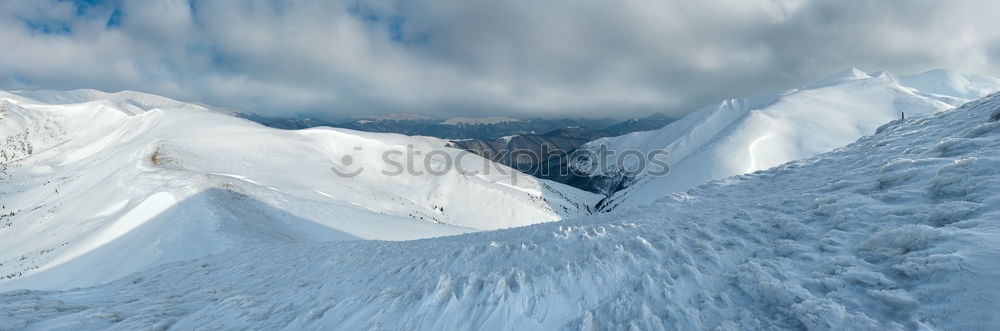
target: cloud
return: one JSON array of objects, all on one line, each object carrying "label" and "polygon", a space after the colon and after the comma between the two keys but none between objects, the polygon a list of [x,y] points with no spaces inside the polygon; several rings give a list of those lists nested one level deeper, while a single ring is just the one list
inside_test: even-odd
[{"label": "cloud", "polygon": [[0,3],[0,88],[137,90],[275,115],[303,114],[330,118],[359,113],[414,112],[441,116],[478,115],[537,117],[625,117],[658,111],[681,114],[723,98],[752,95],[798,86],[851,66],[908,73],[939,67],[999,76],[1000,30],[994,29],[992,13],[1000,12],[997,1],[964,1],[706,0],[607,0],[495,1],[440,0],[418,1],[186,1],[182,0],[104,1],[9,0]]}]

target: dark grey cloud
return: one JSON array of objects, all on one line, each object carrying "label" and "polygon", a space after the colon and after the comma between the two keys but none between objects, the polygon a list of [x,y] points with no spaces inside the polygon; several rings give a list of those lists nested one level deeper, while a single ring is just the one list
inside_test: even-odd
[{"label": "dark grey cloud", "polygon": [[939,67],[998,76],[1000,29],[993,28],[1000,1],[983,1],[687,0],[525,0],[491,1],[445,0],[411,1],[188,1],[182,0],[106,1],[7,0],[0,3],[0,88],[138,90],[179,98],[247,109],[270,115],[305,114],[332,117],[358,113],[412,112],[439,115],[497,115],[531,117],[624,117],[659,111],[680,114],[723,98],[757,94],[801,85],[847,67],[908,73]]}]

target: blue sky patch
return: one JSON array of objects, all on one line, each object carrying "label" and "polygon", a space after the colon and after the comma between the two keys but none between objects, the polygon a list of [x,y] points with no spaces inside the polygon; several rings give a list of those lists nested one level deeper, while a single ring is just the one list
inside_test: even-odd
[{"label": "blue sky patch", "polygon": [[56,22],[44,22],[27,19],[23,19],[25,26],[34,33],[37,33],[49,35],[67,35],[71,33],[73,29],[68,24]]},{"label": "blue sky patch", "polygon": [[348,13],[357,18],[370,27],[377,28],[385,28],[391,41],[403,43],[406,36],[404,30],[406,20],[403,16],[384,13],[373,7],[360,3],[353,3],[348,9]]},{"label": "blue sky patch", "polygon": [[120,9],[116,8],[112,13],[109,18],[106,24],[106,27],[110,29],[113,28],[119,27],[121,24],[122,15],[122,11]]}]

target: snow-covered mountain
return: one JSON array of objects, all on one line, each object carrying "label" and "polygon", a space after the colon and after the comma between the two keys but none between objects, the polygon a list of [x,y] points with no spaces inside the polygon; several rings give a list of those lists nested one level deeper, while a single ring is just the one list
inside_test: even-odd
[{"label": "snow-covered mountain", "polygon": [[[695,330],[792,329],[825,330],[990,330],[1000,325],[1000,225],[1000,94],[950,111],[888,123],[855,143],[826,154],[755,173],[707,183],[682,194],[669,194],[654,204],[569,220],[518,228],[407,242],[362,241],[296,245],[263,245],[155,267],[99,287],[61,291],[17,291],[0,294],[0,329],[172,328],[177,329],[463,329]],[[886,84],[882,79],[866,79],[841,87],[843,94],[864,93],[866,84]],[[904,91],[878,95],[887,103],[914,101]],[[933,110],[915,101],[896,108],[914,114]],[[827,100],[786,98],[776,103],[811,100]]]},{"label": "snow-covered mountain", "polygon": [[91,89],[80,89],[67,91],[53,90],[21,91],[13,92],[0,91],[0,97],[32,103],[57,104],[73,104],[91,102],[102,102],[111,104],[130,114],[137,114],[158,108],[167,109],[182,109],[215,112],[233,114],[228,110],[194,103],[182,102],[161,96],[135,91],[122,91],[110,93]]},{"label": "snow-covered mountain", "polygon": [[[769,168],[793,160],[805,158],[843,146],[864,135],[873,133],[880,124],[902,117],[920,117],[944,110],[1000,89],[1000,80],[939,70],[898,78],[886,71],[870,75],[858,69],[850,69],[802,88],[764,96],[727,100],[700,109],[658,130],[635,133],[593,141],[580,148],[596,150],[604,146],[619,154],[627,150],[637,150],[647,154],[653,150],[665,150],[670,154],[665,158],[672,168],[666,176],[636,176],[607,182],[616,185],[623,181],[625,188],[611,195],[601,203],[601,209],[608,210],[624,205],[638,205],[651,202],[671,192],[681,192],[708,181]],[[614,160],[609,159],[602,170],[593,174],[613,178],[621,172]],[[625,162],[628,169],[635,169],[635,163]]]},{"label": "snow-covered mountain", "polygon": [[[107,93],[87,90],[63,92],[0,92],[0,262],[0,288],[63,288],[107,282],[145,267],[250,245],[361,239],[400,240],[422,238],[534,224],[587,213],[598,197],[564,185],[539,180],[467,153],[444,147],[444,140],[326,128],[291,131],[271,129],[213,108],[135,92]],[[413,169],[425,174],[383,175],[405,169],[407,150],[411,150]],[[433,176],[426,172],[443,170],[451,159],[462,166]],[[354,177],[336,175],[359,171]]]},{"label": "snow-covered mountain", "polygon": [[919,93],[951,101],[956,105],[963,103],[968,100],[979,98],[996,91],[1000,85],[1000,79],[981,75],[960,73],[944,69],[935,69],[921,73],[899,77],[902,85],[913,88]]}]

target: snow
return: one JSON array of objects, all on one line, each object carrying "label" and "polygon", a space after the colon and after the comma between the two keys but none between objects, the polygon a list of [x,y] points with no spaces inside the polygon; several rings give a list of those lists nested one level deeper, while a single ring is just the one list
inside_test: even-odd
[{"label": "snow", "polygon": [[15,100],[20,100],[29,104],[74,104],[97,101],[107,102],[130,114],[136,114],[158,108],[176,108],[205,111],[227,112],[221,109],[210,108],[193,103],[187,103],[152,94],[134,91],[122,91],[110,93],[91,89],[78,89],[80,90],[63,91],[51,90],[0,92],[0,95],[12,95]]},{"label": "snow", "polygon": [[505,146],[507,146],[509,145],[511,141],[516,135],[507,135],[509,136],[504,136],[497,139],[498,140],[503,142],[501,143]]},{"label": "snow", "polygon": [[870,79],[872,77],[860,69],[856,68],[850,68],[850,69],[831,75],[812,84],[806,87],[808,89],[814,89],[836,85],[857,80]]},{"label": "snow", "polygon": [[983,97],[1000,89],[1000,79],[996,78],[973,74],[966,74],[944,69],[935,69],[918,74],[901,77],[901,83],[906,86],[911,87],[921,92],[941,96],[958,98],[963,99],[977,99]]},{"label": "snow", "polygon": [[[1000,324],[1000,223],[1000,175],[1000,95],[995,95],[955,110],[888,122],[854,143],[808,159],[786,163],[766,170],[710,182],[681,193],[668,194],[651,205],[621,208],[611,212],[516,228],[410,241],[345,241],[325,243],[264,243],[149,268],[101,286],[60,291],[22,290],[0,293],[0,329],[196,329],[540,329],[688,330],[799,329],[903,330],[996,329]],[[919,114],[922,104],[912,102],[901,109]],[[747,104],[729,103],[732,110]]]},{"label": "snow", "polygon": [[[599,197],[561,184],[539,180],[461,151],[444,147],[444,140],[326,128],[289,131],[268,128],[214,109],[131,92],[108,94],[89,91],[0,92],[19,103],[0,102],[0,200],[4,201],[0,226],[0,288],[63,289],[104,283],[150,266],[258,244],[323,242],[341,240],[408,240],[527,225],[586,214]],[[407,149],[419,152],[412,161],[423,174],[382,175],[395,169],[382,158],[390,152],[400,164]],[[447,155],[462,165],[435,177],[426,171],[443,168]],[[348,172],[364,168],[357,177],[338,177],[330,168]],[[478,175],[459,172],[479,171]]]},{"label": "snow", "polygon": [[[928,86],[936,76],[924,73],[899,79],[887,72],[870,75],[854,67],[806,87],[774,94],[742,99],[732,99],[702,108],[661,129],[596,140],[580,148],[596,150],[603,145],[612,151],[638,150],[646,154],[653,150],[666,150],[669,154],[665,160],[671,165],[670,173],[664,176],[640,176],[632,179],[629,187],[614,194],[605,201],[606,208],[647,204],[671,192],[682,192],[708,181],[769,168],[793,160],[805,158],[843,146],[864,135],[873,133],[880,124],[899,118],[903,112],[909,118],[926,116],[968,101],[963,94],[944,95],[924,93],[913,87],[905,86],[900,82],[925,82],[917,86]],[[976,95],[1000,89],[1000,79],[990,84],[975,85]],[[610,158],[605,169],[597,174],[617,174],[616,161]],[[934,93],[949,93],[938,88]]]}]

